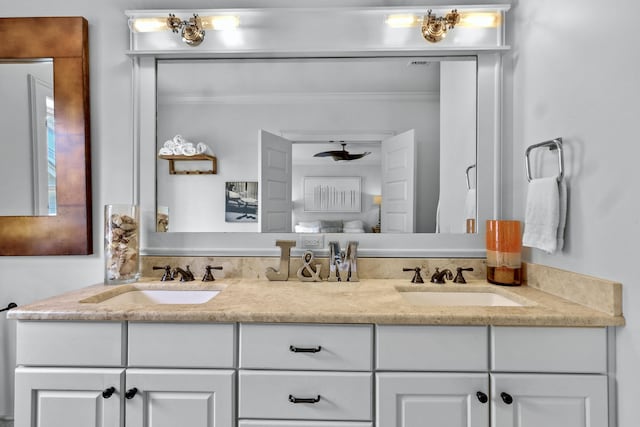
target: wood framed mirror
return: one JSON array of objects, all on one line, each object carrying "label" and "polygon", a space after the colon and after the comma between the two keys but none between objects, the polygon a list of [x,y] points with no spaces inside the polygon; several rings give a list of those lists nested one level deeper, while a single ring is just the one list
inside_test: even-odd
[{"label": "wood framed mirror", "polygon": [[[54,214],[38,216],[0,216],[0,255],[22,256],[43,255],[81,255],[93,253],[91,194],[89,87],[88,22],[83,17],[37,17],[33,18],[0,18],[0,62],[51,60],[53,64],[53,75],[54,123],[52,132],[55,140],[55,168],[56,206]],[[29,144],[29,141],[6,141],[2,144]],[[12,185],[10,181],[1,185]]]}]

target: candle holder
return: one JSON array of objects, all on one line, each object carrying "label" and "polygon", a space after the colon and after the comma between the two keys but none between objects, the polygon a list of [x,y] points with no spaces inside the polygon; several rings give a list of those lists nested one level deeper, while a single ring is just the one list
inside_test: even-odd
[{"label": "candle holder", "polygon": [[511,286],[517,286],[521,285],[522,279],[522,271],[521,254],[522,244],[521,223],[518,221],[504,220],[487,220],[486,225],[487,274],[487,281],[493,284]]}]

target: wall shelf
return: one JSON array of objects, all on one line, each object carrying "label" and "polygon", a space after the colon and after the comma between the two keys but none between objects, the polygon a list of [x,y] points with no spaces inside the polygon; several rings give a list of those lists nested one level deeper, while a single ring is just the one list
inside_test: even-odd
[{"label": "wall shelf", "polygon": [[[193,156],[177,155],[159,155],[159,158],[164,159],[169,161],[169,173],[173,175],[174,174],[187,175],[191,174],[195,175],[208,174],[217,174],[217,158],[214,156],[206,154],[198,154]],[[174,161],[202,161],[207,160],[212,162],[212,170],[176,170]]]}]

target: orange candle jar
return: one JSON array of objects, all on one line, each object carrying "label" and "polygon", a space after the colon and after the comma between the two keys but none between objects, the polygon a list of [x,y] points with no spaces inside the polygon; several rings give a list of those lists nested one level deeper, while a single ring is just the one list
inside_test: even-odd
[{"label": "orange candle jar", "polygon": [[512,286],[517,286],[521,284],[521,251],[522,247],[521,238],[521,226],[520,221],[502,220],[487,220],[486,225],[487,272],[487,281],[494,284]]}]

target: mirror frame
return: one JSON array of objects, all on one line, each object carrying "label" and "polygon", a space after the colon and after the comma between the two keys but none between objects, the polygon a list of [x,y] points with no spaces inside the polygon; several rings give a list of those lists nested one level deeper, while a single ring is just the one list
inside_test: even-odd
[{"label": "mirror frame", "polygon": [[90,150],[90,130],[88,21],[82,17],[36,17],[32,18],[0,18],[0,60],[26,60],[48,58],[53,60],[55,118],[57,202],[57,216],[0,216],[0,255],[20,256],[43,255],[84,255],[93,253]]},{"label": "mirror frame", "polygon": [[[475,56],[477,60],[477,148],[476,152],[477,172],[477,234],[404,233],[324,234],[325,244],[333,239],[345,244],[348,239],[359,240],[359,257],[404,257],[481,258],[486,256],[485,229],[485,220],[498,217],[500,202],[499,182],[500,166],[500,113],[502,56],[497,52],[469,53],[462,54],[457,52],[453,55],[436,55],[441,56]],[[208,232],[181,232],[165,233],[155,232],[156,190],[156,61],[164,55],[145,55],[133,57],[135,130],[138,159],[134,160],[139,169],[133,174],[138,180],[134,187],[142,215],[141,251],[142,255],[177,256],[277,256],[281,253],[274,243],[279,239],[299,241],[304,234],[292,233]],[[413,51],[389,56],[429,56],[422,53]],[[328,252],[326,248],[313,251],[323,257]],[[304,251],[298,247],[291,252],[297,256]],[[339,56],[335,52],[331,57]]]},{"label": "mirror frame", "polygon": [[[134,178],[134,200],[138,201],[141,211],[141,251],[142,255],[205,256],[280,256],[280,249],[274,246],[277,239],[299,240],[301,236],[294,233],[198,232],[162,233],[155,232],[156,156],[156,61],[160,59],[221,59],[375,57],[413,57],[428,56],[449,57],[477,57],[477,219],[477,234],[380,234],[376,233],[342,234],[323,234],[324,243],[335,240],[345,243],[350,239],[360,241],[358,255],[364,257],[418,257],[481,258],[485,256],[485,220],[499,217],[501,206],[500,194],[501,158],[502,53],[510,49],[505,43],[505,14],[511,5],[460,5],[463,11],[489,11],[502,14],[501,24],[494,29],[460,29],[436,45],[426,43],[415,27],[390,30],[384,24],[387,15],[398,13],[424,14],[424,8],[407,6],[362,8],[322,8],[318,9],[298,8],[230,9],[124,11],[130,23],[136,18],[163,17],[170,12],[189,16],[194,13],[203,16],[230,14],[238,16],[241,24],[230,38],[225,37],[224,32],[208,32],[207,40],[197,47],[189,46],[169,32],[138,32],[130,25],[129,49],[126,53],[132,60],[134,131]],[[307,28],[324,28],[330,21],[332,31],[322,33],[322,37]],[[318,256],[326,256],[328,250],[322,250],[314,250]],[[293,255],[302,254],[302,248],[296,248]]]}]

